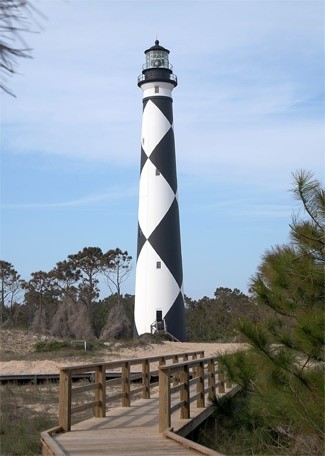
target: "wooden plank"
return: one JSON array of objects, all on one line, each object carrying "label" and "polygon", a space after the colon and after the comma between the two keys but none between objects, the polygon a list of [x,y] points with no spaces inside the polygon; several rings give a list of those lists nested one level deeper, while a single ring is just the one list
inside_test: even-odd
[{"label": "wooden plank", "polygon": [[180,401],[181,405],[180,412],[180,416],[182,419],[186,419],[190,418],[190,401],[189,380],[189,365],[185,364],[184,366],[183,364],[182,370],[180,374],[180,382],[182,383],[182,387],[180,391]]},{"label": "wooden plank", "polygon": [[118,393],[110,396],[106,396],[106,403],[108,403],[114,400],[116,400],[121,399],[124,395],[124,393],[120,392],[122,393]]},{"label": "wooden plank", "polygon": [[143,393],[143,386],[139,387],[135,389],[132,389],[130,392],[130,393],[131,398],[134,394],[135,395],[139,393]]},{"label": "wooden plank", "polygon": [[201,407],[200,408],[205,406],[205,401],[204,382],[205,378],[204,371],[204,363],[201,361],[197,368],[197,372],[196,370],[198,382],[197,385],[197,393],[198,397],[197,402],[197,407]]},{"label": "wooden plank", "polygon": [[67,372],[62,370],[60,372],[59,398],[59,426],[63,428],[65,432],[70,431],[71,427],[71,395],[72,389],[71,387],[72,383],[71,372]]},{"label": "wooden plank", "polygon": [[161,432],[165,429],[170,427],[171,423],[170,412],[171,402],[170,391],[170,387],[169,372],[161,369],[159,372],[159,431]]},{"label": "wooden plank", "polygon": [[148,359],[142,362],[142,376],[143,394],[143,398],[149,399],[150,397],[150,364]]},{"label": "wooden plank", "polygon": [[100,406],[99,405],[99,401],[95,400],[97,401],[88,402],[88,403],[76,406],[71,409],[71,414],[79,413],[80,412]]},{"label": "wooden plank", "polygon": [[[197,351],[186,352],[181,354],[179,353],[167,354],[163,356],[159,355],[152,357],[146,357],[129,359],[125,359],[113,361],[108,362],[103,364],[106,370],[120,368],[127,362],[128,362],[132,365],[142,364],[142,360],[143,361],[147,359],[151,362],[159,362],[163,357],[165,361],[168,360],[172,360],[176,355],[181,356],[186,355],[187,357],[191,356],[191,357],[195,354],[200,356],[204,355],[204,350],[195,350]],[[90,372],[88,371],[94,372],[99,363],[93,363],[91,364],[87,364],[72,366],[66,366],[61,369],[65,371],[73,373],[84,372]]]},{"label": "wooden plank", "polygon": [[42,452],[42,456],[66,456],[66,454],[59,444],[46,432],[42,432],[41,434]]},{"label": "wooden plank", "polygon": [[98,388],[99,384],[97,383],[92,383],[90,384],[89,384],[72,388],[72,394],[76,395],[87,391],[94,390],[97,388]]},{"label": "wooden plank", "polygon": [[220,453],[208,448],[201,445],[197,443],[180,436],[176,434],[170,430],[168,430],[164,432],[164,436],[173,440],[179,443],[183,446],[188,449],[192,449],[196,450],[201,454],[203,454],[207,456],[225,456]]},{"label": "wooden plank", "polygon": [[95,391],[95,397],[97,404],[95,408],[95,416],[98,417],[105,417],[106,415],[106,370],[104,365],[100,365],[96,370],[95,375],[95,381],[98,386]]},{"label": "wooden plank", "polygon": [[223,369],[220,363],[218,363],[218,381],[219,385],[218,392],[221,393],[225,393],[224,373]]},{"label": "wooden plank", "polygon": [[130,406],[130,363],[131,362],[127,361],[122,365],[122,394],[123,392],[122,400],[122,404],[125,408]]}]

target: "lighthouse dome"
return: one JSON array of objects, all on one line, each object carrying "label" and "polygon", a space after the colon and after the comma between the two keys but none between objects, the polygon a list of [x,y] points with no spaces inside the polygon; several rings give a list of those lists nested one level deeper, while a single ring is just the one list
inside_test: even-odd
[{"label": "lighthouse dome", "polygon": [[177,77],[173,74],[172,70],[172,66],[169,62],[169,55],[170,51],[159,44],[159,40],[156,40],[154,45],[148,49],[144,51],[146,58],[145,64],[142,67],[142,74],[138,78],[138,86],[141,87],[143,83],[159,81],[171,83],[175,87],[177,84]]},{"label": "lighthouse dome", "polygon": [[165,68],[170,69],[169,60],[169,50],[163,47],[159,44],[159,40],[155,40],[155,45],[151,47],[145,51],[146,59],[145,69],[152,68]]}]

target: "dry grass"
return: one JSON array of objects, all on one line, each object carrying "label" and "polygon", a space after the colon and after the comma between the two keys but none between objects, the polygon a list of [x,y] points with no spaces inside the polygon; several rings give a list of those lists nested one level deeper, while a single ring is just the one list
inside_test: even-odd
[{"label": "dry grass", "polygon": [[1,456],[28,456],[41,455],[40,434],[42,431],[51,427],[57,423],[58,397],[58,385],[49,383],[44,385],[17,385],[7,384],[0,387],[1,410],[0,421],[1,447]]}]

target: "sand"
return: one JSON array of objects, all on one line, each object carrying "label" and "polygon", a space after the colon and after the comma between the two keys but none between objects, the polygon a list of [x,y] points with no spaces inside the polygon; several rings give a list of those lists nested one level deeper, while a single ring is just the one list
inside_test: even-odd
[{"label": "sand", "polygon": [[33,360],[28,360],[28,355],[26,354],[26,360],[14,360],[0,361],[0,375],[44,374],[57,374],[62,367],[101,362],[108,362],[122,359],[139,358],[155,356],[188,352],[198,350],[203,350],[206,357],[224,353],[228,353],[243,349],[246,345],[235,343],[194,343],[186,342],[182,343],[172,342],[165,342],[162,344],[157,344],[140,346],[133,348],[122,348],[116,353],[111,353],[109,349],[106,353],[101,351],[100,355],[85,359],[75,358],[62,359],[60,356],[58,360],[49,359]]}]

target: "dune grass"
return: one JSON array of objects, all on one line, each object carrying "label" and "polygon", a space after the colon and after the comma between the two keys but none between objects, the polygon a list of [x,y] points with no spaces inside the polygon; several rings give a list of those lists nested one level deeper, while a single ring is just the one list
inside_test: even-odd
[{"label": "dune grass", "polygon": [[0,422],[0,434],[1,438],[0,451],[1,456],[36,456],[41,455],[40,434],[43,431],[52,427],[57,424],[58,390],[58,384],[51,383],[47,383],[42,385],[23,385],[11,384],[1,385],[0,390],[1,409]]}]

